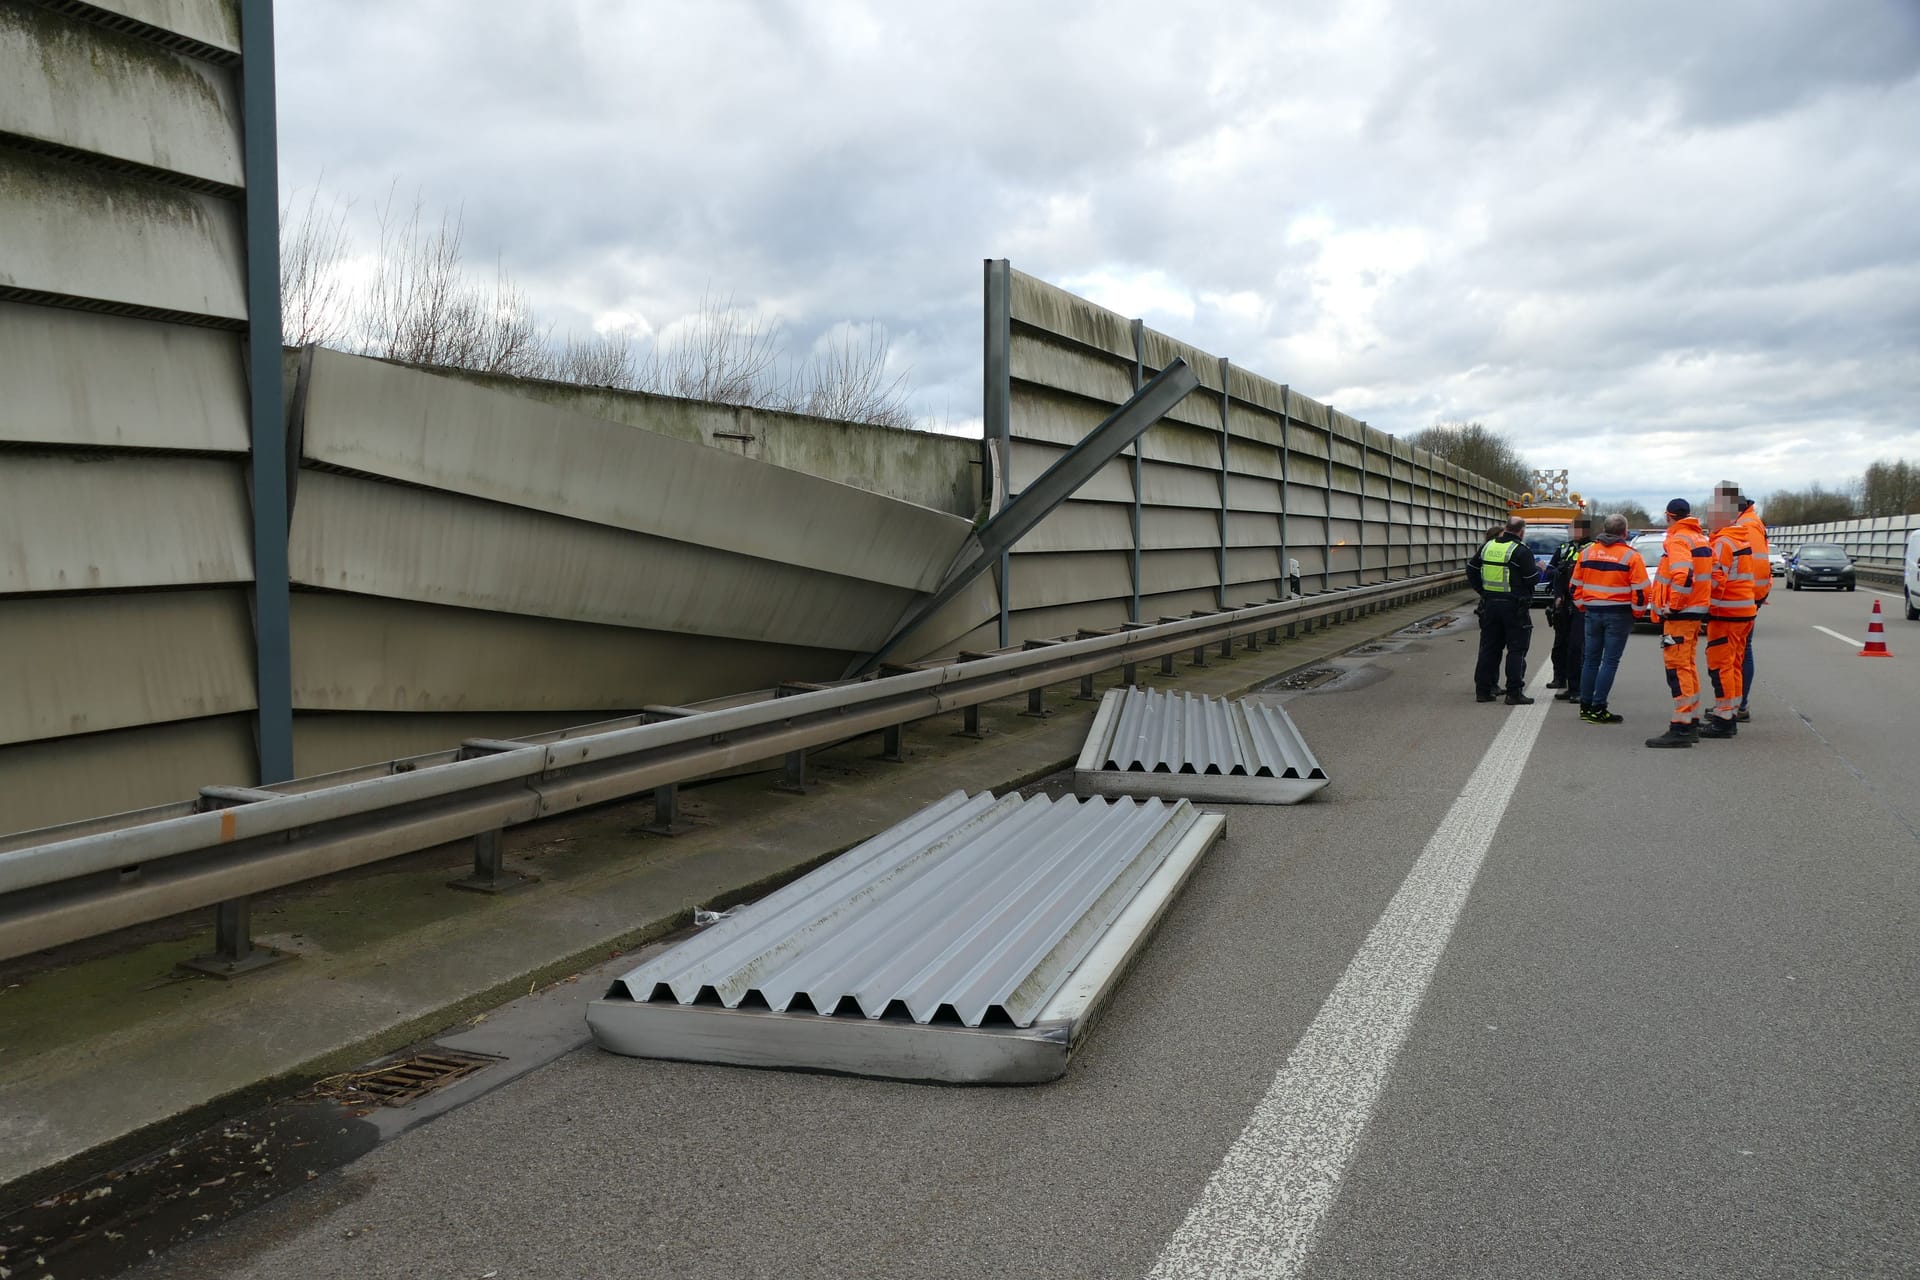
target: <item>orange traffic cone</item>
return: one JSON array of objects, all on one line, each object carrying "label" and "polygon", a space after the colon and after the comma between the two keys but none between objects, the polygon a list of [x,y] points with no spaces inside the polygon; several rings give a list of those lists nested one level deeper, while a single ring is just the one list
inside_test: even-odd
[{"label": "orange traffic cone", "polygon": [[1880,602],[1876,599],[1873,604],[1867,639],[1859,655],[1863,657],[1891,657],[1884,639]]}]

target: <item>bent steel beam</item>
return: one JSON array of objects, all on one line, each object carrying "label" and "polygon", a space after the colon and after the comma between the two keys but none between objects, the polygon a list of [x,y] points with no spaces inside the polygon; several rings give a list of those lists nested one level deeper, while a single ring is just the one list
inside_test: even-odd
[{"label": "bent steel beam", "polygon": [[993,566],[1026,534],[1200,385],[1197,374],[1178,356],[1083,438],[1058,458],[1041,476],[1004,504],[991,519],[966,542],[940,587],[910,612],[878,650],[849,668],[848,678],[874,670],[913,629],[959,595],[978,575]]}]

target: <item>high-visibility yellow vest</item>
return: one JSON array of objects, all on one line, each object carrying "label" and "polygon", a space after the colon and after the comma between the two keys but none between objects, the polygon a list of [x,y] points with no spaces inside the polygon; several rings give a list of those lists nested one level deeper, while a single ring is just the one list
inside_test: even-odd
[{"label": "high-visibility yellow vest", "polygon": [[1519,545],[1516,541],[1496,541],[1485,544],[1479,553],[1482,590],[1492,594],[1510,594],[1512,587],[1510,563]]}]

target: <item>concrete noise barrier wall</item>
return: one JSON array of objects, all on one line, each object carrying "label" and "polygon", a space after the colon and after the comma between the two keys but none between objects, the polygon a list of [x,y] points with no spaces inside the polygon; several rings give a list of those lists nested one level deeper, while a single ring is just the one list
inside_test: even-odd
[{"label": "concrete noise barrier wall", "polygon": [[[180,798],[216,777],[248,782],[257,776],[254,552],[249,483],[247,225],[240,8],[233,0],[0,5],[0,530],[0,830]],[[265,318],[277,353],[278,314]]]},{"label": "concrete noise barrier wall", "polygon": [[1920,513],[1901,516],[1879,517],[1775,527],[1768,530],[1770,549],[1789,554],[1808,543],[1831,543],[1841,546],[1856,562],[1859,568],[1899,578],[1904,575],[1907,538],[1920,529]]},{"label": "concrete noise barrier wall", "polygon": [[1287,561],[1297,561],[1303,591],[1322,591],[1415,576],[1462,564],[1490,524],[1505,517],[1507,491],[1293,390],[1018,271],[1003,260],[986,263],[985,422],[994,497],[1004,503],[1177,355],[1199,372],[1203,386],[1043,523],[1010,556],[1001,583],[1002,618],[966,640],[1005,643],[1286,597]]}]

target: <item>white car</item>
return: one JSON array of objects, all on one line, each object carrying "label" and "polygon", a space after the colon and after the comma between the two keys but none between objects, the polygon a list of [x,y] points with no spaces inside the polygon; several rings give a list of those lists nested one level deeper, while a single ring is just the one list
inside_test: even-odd
[{"label": "white car", "polygon": [[1771,569],[1771,577],[1783,577],[1786,572],[1786,556],[1780,552],[1769,552],[1769,558]]},{"label": "white car", "polygon": [[1920,529],[1909,534],[1905,544],[1903,580],[1905,616],[1908,621],[1920,621]]}]

